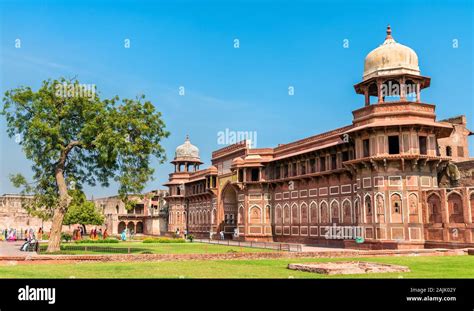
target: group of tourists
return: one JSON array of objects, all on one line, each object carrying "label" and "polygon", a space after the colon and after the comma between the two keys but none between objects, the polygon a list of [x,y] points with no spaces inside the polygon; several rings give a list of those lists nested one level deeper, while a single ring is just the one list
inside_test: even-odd
[{"label": "group of tourists", "polygon": [[85,233],[84,230],[81,226],[78,226],[77,228],[73,230],[72,239],[73,240],[77,241],[78,240],[82,240],[83,237]]},{"label": "group of tourists", "polygon": [[102,239],[103,237],[102,227],[101,229],[100,227],[98,231],[97,228],[95,228],[91,230],[90,235],[90,239],[93,240]]},{"label": "group of tourists", "polygon": [[[97,229],[97,227],[90,231],[89,238],[89,239],[94,240],[105,239],[109,236],[106,228],[103,232],[102,228]],[[83,227],[82,226],[78,226],[77,228],[73,230],[72,239],[75,241],[82,240],[84,236],[86,233]]]},{"label": "group of tourists", "polygon": [[14,241],[23,240],[27,241],[34,240],[42,240],[43,236],[43,229],[40,227],[37,232],[32,228],[27,229],[23,230],[23,229],[18,230],[14,228],[9,228],[1,230],[0,231],[0,240],[9,241]]}]

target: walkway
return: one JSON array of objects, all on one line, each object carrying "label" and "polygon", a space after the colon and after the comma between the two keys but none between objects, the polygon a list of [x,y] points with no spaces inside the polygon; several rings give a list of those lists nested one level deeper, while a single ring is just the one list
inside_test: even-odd
[{"label": "walkway", "polygon": [[195,239],[196,242],[234,246],[241,247],[259,248],[270,249],[278,251],[303,252],[335,252],[354,251],[354,250],[342,248],[321,247],[317,246],[293,243],[267,242],[238,241],[234,240],[225,240]]},{"label": "walkway", "polygon": [[12,242],[0,241],[0,256],[11,257],[26,257],[37,256],[39,255],[35,252],[26,252],[20,251],[20,247],[24,244],[24,241],[18,241]]}]

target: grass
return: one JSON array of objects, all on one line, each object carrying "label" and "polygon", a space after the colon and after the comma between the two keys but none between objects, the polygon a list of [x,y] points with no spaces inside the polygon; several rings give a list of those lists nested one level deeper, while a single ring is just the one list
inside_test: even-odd
[{"label": "grass", "polygon": [[[127,253],[127,249],[131,247],[131,253],[140,253],[169,254],[192,254],[215,253],[226,253],[231,251],[240,252],[270,252],[271,250],[252,248],[219,245],[202,243],[153,243],[131,242],[122,242],[118,243],[103,243],[99,244],[87,243],[82,243],[78,244],[74,243],[63,243],[62,246],[65,249],[53,254],[108,254],[106,253],[114,254],[118,252],[104,250],[103,248],[122,249],[123,253]],[[93,250],[89,249],[88,251],[73,249],[79,247],[82,249],[86,246],[90,246]],[[92,248],[101,248],[103,250],[96,251]]]},{"label": "grass", "polygon": [[[179,261],[159,262],[89,263],[40,264],[10,265],[0,266],[0,278],[474,278],[474,256],[409,256],[405,257],[343,258],[333,259],[325,258],[240,260]],[[412,272],[404,273],[392,273],[357,275],[333,276],[325,276],[312,273],[295,271],[287,269],[288,263],[311,262],[344,261],[346,260],[357,260],[404,265],[410,268]]]}]

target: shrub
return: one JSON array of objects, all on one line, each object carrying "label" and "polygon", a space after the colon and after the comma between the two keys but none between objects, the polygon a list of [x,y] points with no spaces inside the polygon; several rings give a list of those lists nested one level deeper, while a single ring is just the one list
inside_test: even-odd
[{"label": "shrub", "polygon": [[108,239],[98,240],[94,240],[88,239],[78,240],[74,242],[78,244],[85,243],[91,243],[95,244],[106,243],[119,243],[119,240],[118,240],[114,238],[106,238]]},{"label": "shrub", "polygon": [[147,238],[143,240],[142,243],[184,243],[185,241],[185,240],[181,238],[177,239],[165,238]]},{"label": "shrub", "polygon": [[194,238],[194,236],[192,235],[187,235],[187,239],[191,242],[193,242]]},{"label": "shrub", "polygon": [[133,240],[144,240],[150,238],[150,237],[142,235],[136,236],[137,235],[133,236]]},{"label": "shrub", "polygon": [[61,233],[61,240],[62,240],[66,242],[67,242],[71,241],[72,237],[72,235],[68,233],[63,233],[65,232]]}]

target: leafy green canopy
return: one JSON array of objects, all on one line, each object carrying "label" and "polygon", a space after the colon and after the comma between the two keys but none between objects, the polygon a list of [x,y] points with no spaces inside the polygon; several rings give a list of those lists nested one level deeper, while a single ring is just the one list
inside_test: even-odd
[{"label": "leafy green canopy", "polygon": [[94,203],[87,200],[85,195],[81,193],[77,193],[73,198],[73,199],[64,218],[63,223],[65,225],[81,224],[82,225],[102,225],[104,222],[104,217],[96,208]]},{"label": "leafy green canopy", "polygon": [[59,80],[45,80],[37,92],[28,87],[21,87],[7,91],[3,100],[4,104],[2,113],[6,118],[8,135],[15,138],[22,147],[27,158],[32,161],[33,181],[29,182],[21,175],[10,176],[14,186],[23,187],[23,192],[35,195],[28,205],[46,217],[51,216],[60,201],[59,188],[62,178],[58,178],[58,172],[63,174],[68,190],[68,194],[73,197],[71,191],[82,191],[84,184],[92,186],[100,185],[108,187],[111,179],[119,184],[118,194],[126,201],[128,193],[138,193],[143,189],[144,185],[152,176],[154,170],[150,166],[150,157],[155,156],[160,164],[166,160],[161,140],[169,135],[160,114],[150,101],[145,100],[145,96],[120,100],[118,96],[101,100],[98,93],[94,93],[90,96],[65,96],[58,91],[58,86],[67,85],[80,88],[81,84],[75,79],[60,78]]}]

